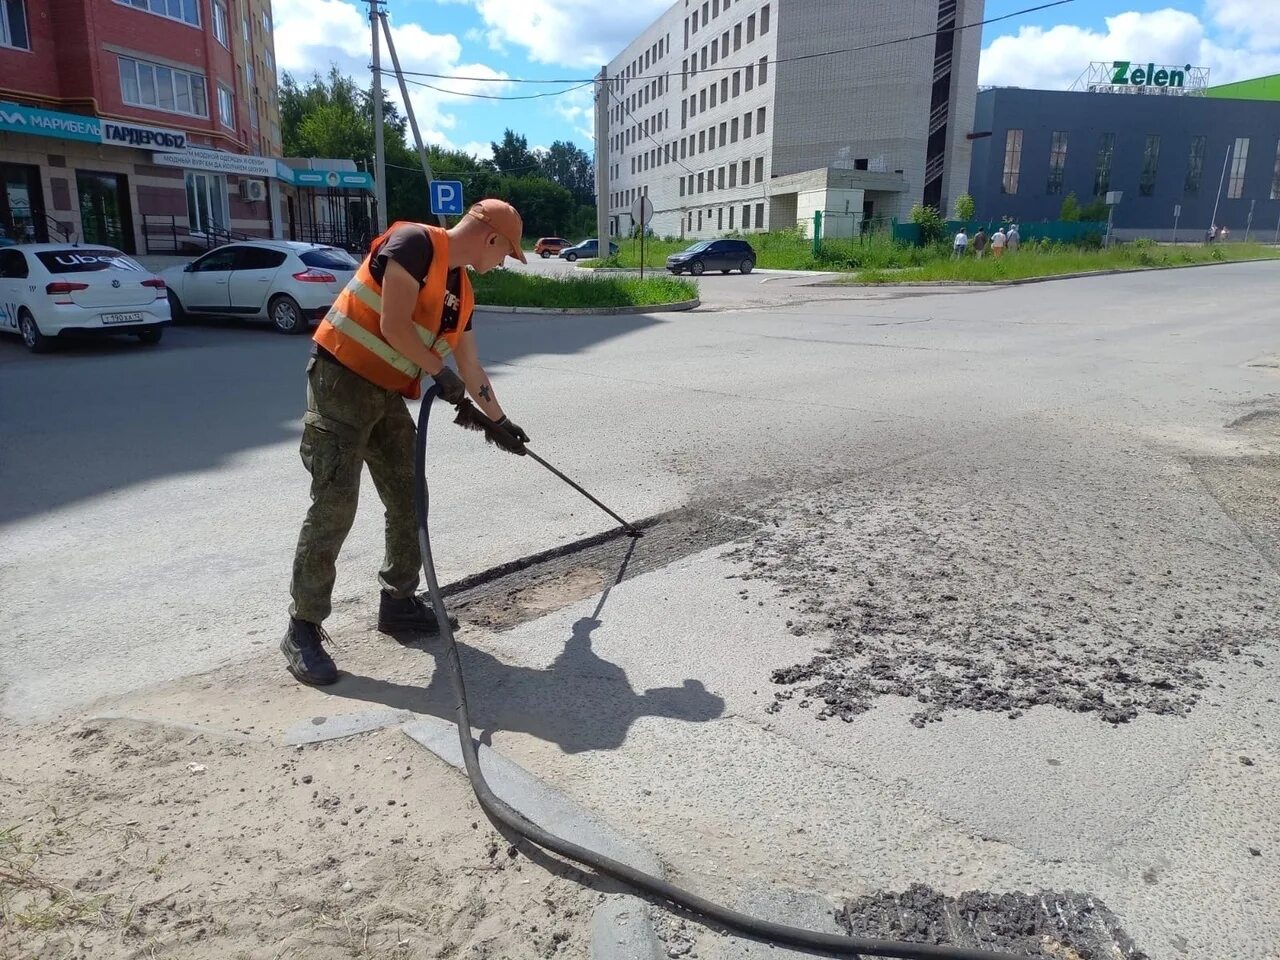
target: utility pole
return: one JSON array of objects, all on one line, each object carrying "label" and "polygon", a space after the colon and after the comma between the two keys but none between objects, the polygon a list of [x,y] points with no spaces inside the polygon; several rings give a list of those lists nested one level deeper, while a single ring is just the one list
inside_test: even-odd
[{"label": "utility pole", "polygon": [[1230,159],[1233,146],[1229,144],[1226,152],[1224,156],[1224,160],[1220,182],[1219,189],[1215,198],[1215,204],[1211,220],[1211,230],[1217,227],[1217,214],[1228,163]]},{"label": "utility pole", "polygon": [[375,149],[375,191],[377,214],[372,233],[376,236],[387,227],[385,150],[383,124],[383,109],[379,33],[379,20],[383,0],[366,0],[370,8],[372,64],[372,103]]},{"label": "utility pole", "polygon": [[609,255],[609,150],[609,106],[610,94],[608,84],[607,67],[601,66],[597,85],[595,129],[596,133],[596,148],[595,152],[597,200],[597,230],[598,256],[603,258]]},{"label": "utility pole", "polygon": [[[388,50],[397,79],[409,122],[428,187],[433,179],[428,157],[409,95],[406,81],[401,69],[386,13],[379,13],[387,44]],[[445,215],[437,215],[438,222],[441,227],[447,227]]]}]

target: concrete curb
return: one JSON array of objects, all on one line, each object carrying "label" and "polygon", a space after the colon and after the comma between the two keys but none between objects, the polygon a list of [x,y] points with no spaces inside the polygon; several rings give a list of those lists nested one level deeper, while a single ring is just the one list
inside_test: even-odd
[{"label": "concrete curb", "polygon": [[702,304],[698,297],[690,300],[661,304],[635,306],[584,308],[552,308],[499,306],[476,304],[474,310],[486,313],[546,316],[569,315],[585,315],[606,316],[688,311],[698,307]]},{"label": "concrete curb", "polygon": [[1280,258],[1250,258],[1234,260],[1212,261],[1203,263],[1124,268],[1080,272],[1068,274],[994,281],[965,281],[955,280],[890,282],[882,283],[865,283],[834,281],[824,281],[808,285],[817,286],[874,288],[889,287],[997,287],[1016,286],[1067,280],[1116,275],[1191,269],[1249,263],[1280,262]]},{"label": "concrete curb", "polygon": [[[514,762],[485,745],[477,747],[481,769],[496,794],[518,812],[549,831],[657,877],[665,876],[662,864],[649,850],[580,806],[568,796],[552,788]],[[663,956],[647,902],[627,894],[608,894],[593,915],[590,960],[658,960]],[[452,723],[431,716],[402,725],[402,732],[448,764],[465,773],[457,729]]]}]

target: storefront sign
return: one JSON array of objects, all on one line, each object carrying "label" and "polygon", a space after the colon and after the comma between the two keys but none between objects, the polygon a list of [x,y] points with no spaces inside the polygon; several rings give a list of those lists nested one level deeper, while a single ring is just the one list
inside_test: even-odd
[{"label": "storefront sign", "polygon": [[266,178],[278,177],[277,162],[274,158],[239,155],[217,151],[188,148],[183,152],[153,154],[153,162],[159,165],[180,167],[186,169],[225,173]]},{"label": "storefront sign", "polygon": [[1164,95],[1201,94],[1207,84],[1208,69],[1189,65],[1159,65],[1152,63],[1143,64],[1130,61],[1093,62],[1072,88],[1105,93]]},{"label": "storefront sign", "polygon": [[0,103],[0,130],[49,137],[98,143],[102,138],[101,121],[96,117],[50,111],[9,103]]},{"label": "storefront sign", "polygon": [[345,189],[372,189],[373,183],[372,176],[364,172],[334,171],[293,170],[293,183],[299,187]]},{"label": "storefront sign", "polygon": [[168,150],[185,150],[187,145],[185,132],[161,128],[143,126],[106,119],[101,119],[101,137],[104,144],[133,147],[142,149],[153,148]]}]

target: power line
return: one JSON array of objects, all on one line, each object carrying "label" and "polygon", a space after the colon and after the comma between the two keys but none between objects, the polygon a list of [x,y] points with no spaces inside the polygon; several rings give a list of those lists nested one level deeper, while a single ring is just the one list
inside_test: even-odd
[{"label": "power line", "polygon": [[[1073,3],[1076,0],[1052,0],[1046,3],[1022,9],[1003,15],[968,24],[958,24],[947,28],[851,47],[771,60],[771,65],[805,61],[824,57],[856,53],[935,37],[941,33],[956,33],[997,23],[1022,16]],[[543,79],[537,78],[502,78],[452,75],[426,72],[404,71],[405,74],[436,79],[472,82],[493,82],[538,84],[561,83],[576,83],[584,86],[595,81],[594,77],[584,81],[580,78]],[[663,76],[692,76],[696,74],[715,72],[729,72],[742,68],[738,66],[710,67],[695,71],[668,71],[652,74],[640,74],[630,78],[612,77],[609,81],[623,80],[630,81],[656,79]]]},{"label": "power line", "polygon": [[[623,109],[643,135],[662,151],[668,146],[675,146],[676,141],[670,141],[666,144],[658,142],[647,130],[645,124],[635,117],[631,110],[610,86],[610,94],[613,98]],[[671,161],[682,167],[687,173],[692,174],[696,172],[683,163],[678,157],[676,151],[672,150]]]},{"label": "power line", "polygon": [[[576,91],[593,83],[594,79],[578,82],[573,86],[560,90],[537,94],[519,95],[496,95],[450,90],[427,83],[423,81],[410,79],[406,76],[404,82],[451,96],[498,101],[517,101],[559,96]],[[382,69],[380,73],[390,76],[394,76],[394,71]],[[461,80],[465,78],[450,78]]]}]

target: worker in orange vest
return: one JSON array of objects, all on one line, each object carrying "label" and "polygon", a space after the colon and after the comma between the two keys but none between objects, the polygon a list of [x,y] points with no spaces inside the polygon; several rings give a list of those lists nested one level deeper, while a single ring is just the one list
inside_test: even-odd
[{"label": "worker in orange vest", "polygon": [[[477,202],[450,230],[419,223],[398,222],[372,243],[370,252],[318,327],[307,367],[308,389],[300,456],[311,477],[311,504],[298,541],[291,583],[290,623],[280,646],[290,671],[300,682],[323,686],[338,679],[337,667],[324,645],[329,639],[321,624],[330,615],[337,556],[355,518],[362,468],[366,464],[386,510],[385,557],[379,576],[381,587],[378,627],[381,631],[431,633],[438,629],[431,606],[417,594],[421,564],[413,501],[415,428],[404,400],[420,398],[422,375],[432,376],[444,400],[457,405],[468,393],[492,423],[487,429],[494,444],[521,456],[529,435],[505,415],[478,357],[472,326],[473,294],[466,267],[484,274],[511,256],[523,263],[521,217],[513,206],[494,198]],[[457,373],[444,361],[452,355]]]}]

